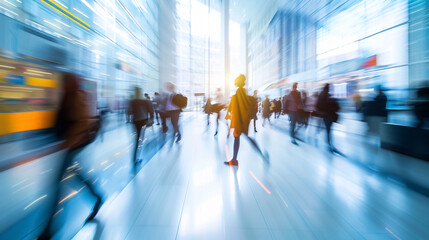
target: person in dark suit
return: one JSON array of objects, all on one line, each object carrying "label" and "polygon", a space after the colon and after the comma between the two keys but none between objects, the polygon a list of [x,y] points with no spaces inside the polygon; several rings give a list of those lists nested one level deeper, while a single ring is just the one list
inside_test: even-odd
[{"label": "person in dark suit", "polygon": [[324,123],[327,136],[327,143],[330,151],[334,152],[335,151],[336,151],[332,144],[331,131],[332,124],[338,120],[338,116],[337,112],[339,111],[339,105],[336,99],[332,98],[330,94],[329,95],[330,85],[326,84],[323,89],[321,93],[319,95],[318,100],[316,106],[317,110],[321,116],[323,120]]},{"label": "person in dark suit", "polygon": [[267,95],[262,103],[262,113],[263,121],[262,125],[264,128],[266,119],[268,119],[268,121],[270,124],[271,125],[270,117],[271,115],[271,103]]},{"label": "person in dark suit", "polygon": [[302,111],[303,107],[300,92],[296,90],[298,85],[295,81],[292,86],[292,89],[288,95],[286,99],[286,106],[290,120],[290,132],[291,142],[296,145],[297,145],[295,132],[296,130],[296,124],[299,120],[299,111]]},{"label": "person in dark suit", "polygon": [[149,126],[153,124],[154,114],[153,107],[151,101],[146,99],[142,99],[141,92],[141,88],[135,86],[135,98],[129,102],[129,113],[132,117],[132,121],[135,127],[137,133],[134,154],[134,165],[141,161],[137,157],[140,135],[144,139],[145,129],[144,127]]},{"label": "person in dark suit", "polygon": [[374,102],[373,102],[375,110],[375,116],[386,117],[387,119],[388,113],[386,108],[387,102],[387,96],[385,95],[383,90],[381,86],[378,86],[377,90],[378,94],[377,95],[374,99]]},{"label": "person in dark suit", "polygon": [[[48,239],[52,238],[51,227],[53,221],[53,217],[60,197],[60,183],[68,168],[72,165],[76,155],[81,152],[84,148],[94,140],[99,130],[99,116],[91,116],[91,108],[87,101],[88,97],[86,92],[80,88],[81,79],[76,75],[69,73],[64,73],[63,78],[64,94],[58,112],[55,129],[57,137],[61,140],[64,140],[62,148],[66,150],[66,155],[56,179],[56,183],[53,200],[54,200],[50,217],[46,226],[39,239]],[[89,191],[96,197],[96,202],[90,215],[85,222],[92,220],[98,212],[102,202],[101,196],[97,194],[93,185],[88,178],[84,176],[79,170],[76,175],[86,186]]]}]

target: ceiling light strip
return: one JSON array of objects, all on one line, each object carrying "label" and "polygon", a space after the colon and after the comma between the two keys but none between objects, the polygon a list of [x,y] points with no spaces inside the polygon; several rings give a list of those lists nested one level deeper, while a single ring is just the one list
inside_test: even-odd
[{"label": "ceiling light strip", "polygon": [[53,0],[51,0],[49,1],[53,3],[64,11],[66,12],[75,18],[89,27],[90,27],[90,25],[75,15],[69,11],[59,4]]},{"label": "ceiling light strip", "polygon": [[66,14],[65,14],[61,11],[44,0],[40,0],[43,2],[54,9],[70,19],[84,28],[88,30],[90,29],[88,28],[77,21]]}]

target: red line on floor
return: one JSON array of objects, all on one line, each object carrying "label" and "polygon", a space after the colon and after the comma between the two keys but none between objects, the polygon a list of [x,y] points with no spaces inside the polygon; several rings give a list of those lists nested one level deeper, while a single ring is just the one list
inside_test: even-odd
[{"label": "red line on floor", "polygon": [[249,171],[250,173],[253,177],[264,190],[269,194],[271,194],[271,193],[259,180],[253,173],[250,169]]}]

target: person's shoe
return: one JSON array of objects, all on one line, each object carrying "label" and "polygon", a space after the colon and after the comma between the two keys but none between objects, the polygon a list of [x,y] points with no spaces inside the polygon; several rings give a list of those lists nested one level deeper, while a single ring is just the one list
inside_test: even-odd
[{"label": "person's shoe", "polygon": [[256,134],[257,131],[255,127],[254,131]]},{"label": "person's shoe", "polygon": [[158,125],[160,125],[160,123],[155,124]]},{"label": "person's shoe", "polygon": [[238,166],[238,160],[237,159],[233,159],[229,161],[225,161],[224,163],[231,166]]},{"label": "person's shoe", "polygon": [[217,130],[214,135],[215,136],[217,136],[218,132]]},{"label": "person's shoe", "polygon": [[298,146],[298,142],[294,139],[290,142],[293,144]]},{"label": "person's shoe", "polygon": [[180,134],[177,136],[176,143],[180,141],[181,139],[181,135]]}]

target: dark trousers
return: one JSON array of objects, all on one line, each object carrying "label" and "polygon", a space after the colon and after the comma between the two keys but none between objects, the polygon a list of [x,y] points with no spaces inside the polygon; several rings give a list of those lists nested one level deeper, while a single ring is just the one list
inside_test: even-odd
[{"label": "dark trousers", "polygon": [[171,122],[173,126],[174,131],[174,135],[180,135],[179,127],[178,122],[179,122],[179,118],[181,110],[175,110],[173,111],[169,111],[169,114]]},{"label": "dark trousers", "polygon": [[159,124],[160,122],[160,112],[159,111],[155,111],[155,115],[157,123]]},{"label": "dark trousers", "polygon": [[[265,159],[267,159],[267,156],[263,153],[261,149],[254,139],[250,138],[248,135],[243,133],[242,135],[244,135],[249,141],[256,151]],[[237,160],[238,153],[240,145],[240,136],[234,136],[233,154],[233,159]]]},{"label": "dark trousers", "polygon": [[[63,162],[56,180],[55,184],[54,201],[52,207],[51,206],[52,211],[50,217],[46,226],[39,239],[50,239],[51,236],[50,229],[56,209],[60,199],[60,187],[62,179],[66,172],[68,167],[72,165],[75,157],[85,148],[86,144],[85,144],[67,151],[66,156]],[[91,215],[93,218],[99,209],[101,204],[101,197],[97,194],[95,189],[92,183],[79,172],[78,171],[76,175],[81,182],[85,184],[87,188],[97,199],[95,206],[93,208],[93,212]]]},{"label": "dark trousers", "polygon": [[162,116],[161,115],[163,132],[166,133],[168,129],[167,127],[166,120],[169,117],[174,130],[174,135],[181,135],[179,130],[179,126],[178,123],[181,110],[172,110],[174,111],[170,111],[164,112]]},{"label": "dark trousers", "polygon": [[290,122],[290,136],[292,139],[292,140],[296,139],[296,135],[295,137],[296,131],[296,125],[298,116],[296,111],[289,111],[288,114],[289,114]]},{"label": "dark trousers", "polygon": [[331,130],[333,122],[331,119],[325,118],[322,120],[324,121],[327,137],[327,142],[330,148],[331,146],[332,148],[331,135]]},{"label": "dark trousers", "polygon": [[137,135],[136,137],[136,141],[134,153],[134,162],[137,162],[137,155],[139,143],[140,135],[143,139],[144,138],[145,130],[144,128],[142,132],[142,130],[143,126],[145,126],[147,122],[147,120],[141,120],[133,122],[133,123],[135,127]]}]

